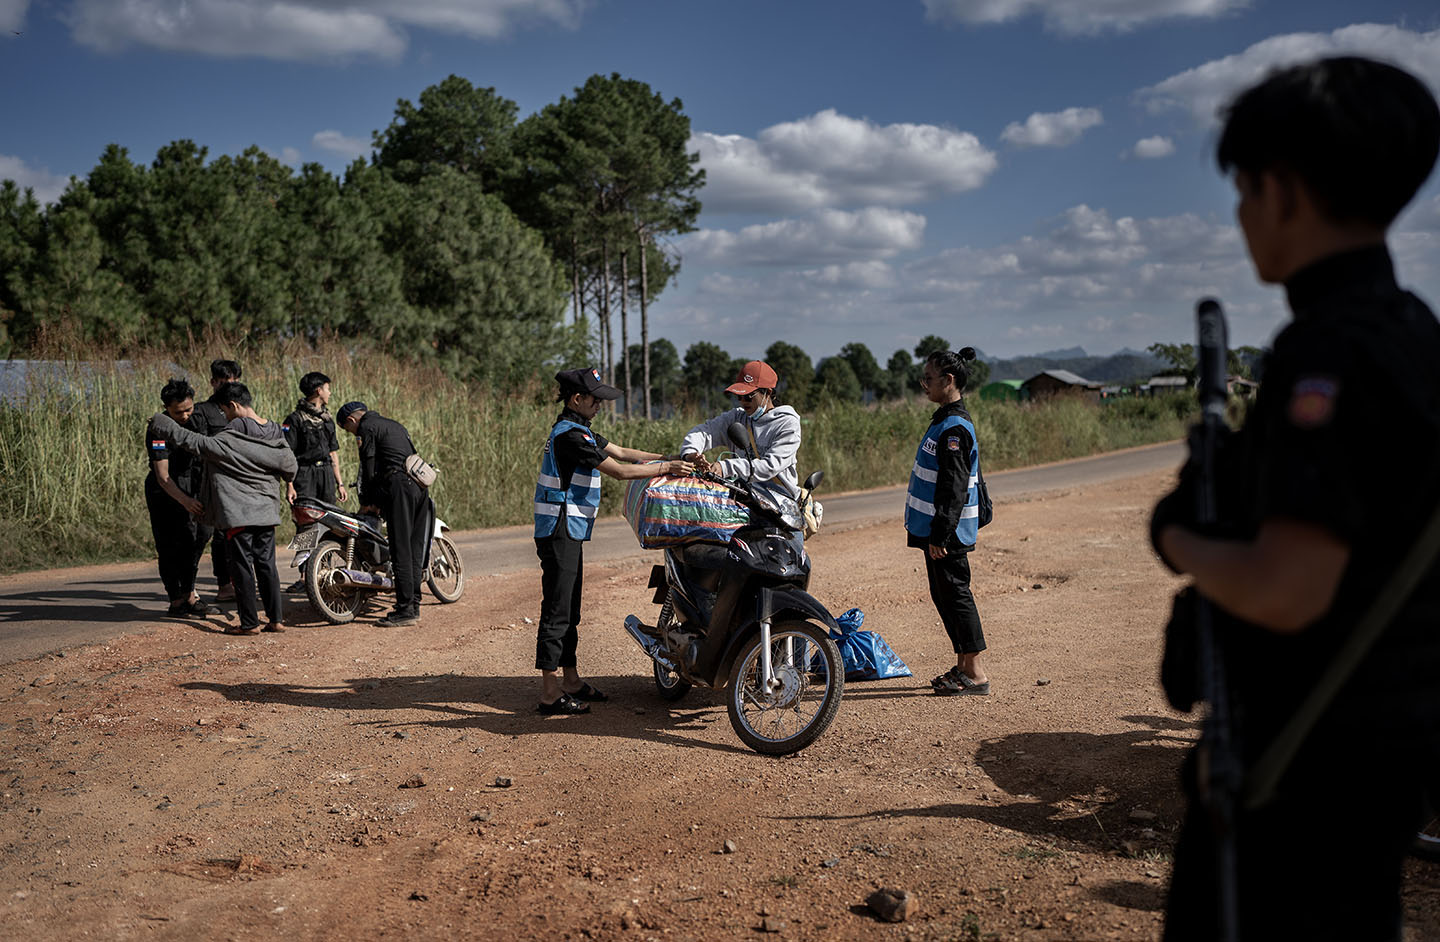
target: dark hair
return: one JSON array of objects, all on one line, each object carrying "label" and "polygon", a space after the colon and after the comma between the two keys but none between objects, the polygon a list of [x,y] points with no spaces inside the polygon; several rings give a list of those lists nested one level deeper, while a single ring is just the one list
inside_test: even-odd
[{"label": "dark hair", "polygon": [[1440,149],[1440,110],[1428,89],[1412,75],[1393,66],[1361,57],[1334,57],[1275,71],[1260,83],[1243,92],[1222,109],[1223,128],[1215,156],[1223,173],[1235,169],[1252,175],[1268,171],[1294,174],[1305,186],[1328,218],[1337,223],[1363,222],[1387,228],[1428,177]]},{"label": "dark hair", "polygon": [[242,377],[241,368],[237,361],[223,359],[212,360],[210,367],[212,381],[218,380],[223,381],[237,381]]},{"label": "dark hair", "polygon": [[160,393],[163,404],[167,406],[180,402],[186,399],[193,399],[195,395],[194,388],[183,378],[172,378],[163,385]]},{"label": "dark hair", "polygon": [[582,387],[562,382],[558,384],[558,393],[555,401],[558,403],[566,403],[571,396],[578,394],[583,394],[587,391]]},{"label": "dark hair", "polygon": [[303,396],[307,398],[311,398],[321,386],[331,382],[330,378],[322,372],[314,371],[305,374],[299,381],[299,388]]},{"label": "dark hair", "polygon": [[230,403],[246,407],[252,407],[253,401],[250,391],[243,383],[235,382],[228,382],[218,389],[215,394],[218,402],[223,403]]},{"label": "dark hair", "polygon": [[953,377],[958,391],[964,392],[969,378],[969,372],[965,364],[976,359],[976,350],[972,347],[966,347],[957,352],[944,350],[934,351],[928,355],[925,362],[939,374],[948,374]]}]

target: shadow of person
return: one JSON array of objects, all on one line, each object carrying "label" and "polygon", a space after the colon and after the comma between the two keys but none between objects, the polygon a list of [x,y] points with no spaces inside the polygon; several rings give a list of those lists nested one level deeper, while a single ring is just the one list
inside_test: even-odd
[{"label": "shadow of person", "polygon": [[[512,676],[474,677],[456,674],[438,675],[352,678],[327,686],[262,683],[227,684],[203,681],[180,684],[181,689],[211,691],[233,701],[352,711],[374,711],[374,717],[355,724],[395,730],[418,727],[442,729],[474,729],[505,736],[555,733],[628,738],[686,747],[745,753],[749,750],[730,743],[714,743],[701,738],[712,725],[725,717],[725,708],[704,697],[705,691],[692,692],[687,706],[657,701],[648,678],[633,676],[590,677],[589,681],[611,697],[610,702],[592,704],[590,715],[548,717],[536,713],[540,685],[536,678]],[[417,710],[432,714],[434,718],[418,720],[399,714]]]},{"label": "shadow of person", "polygon": [[1156,912],[1163,910],[1166,902],[1166,885],[1158,881],[1149,882],[1114,880],[1090,888],[1089,895],[1098,900],[1126,909]]},{"label": "shadow of person", "polygon": [[[159,622],[165,620],[166,597],[162,591],[133,590],[127,591],[58,588],[9,594],[0,597],[0,620],[11,624],[29,622],[95,622],[106,623]],[[89,587],[95,583],[72,583]]]}]

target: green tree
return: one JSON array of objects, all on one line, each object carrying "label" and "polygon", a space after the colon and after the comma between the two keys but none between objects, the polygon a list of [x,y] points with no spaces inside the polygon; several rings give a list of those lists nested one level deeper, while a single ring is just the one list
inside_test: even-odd
[{"label": "green tree", "polygon": [[515,103],[497,94],[495,89],[475,87],[467,80],[454,74],[420,92],[418,106],[403,98],[396,102],[394,118],[386,130],[373,133],[375,164],[390,171],[402,182],[413,183],[445,166],[477,180],[486,192],[496,191],[515,171],[512,141],[518,109]]},{"label": "green tree", "polygon": [[729,354],[713,343],[702,341],[693,344],[687,349],[684,359],[683,377],[687,393],[691,401],[706,411],[711,411],[724,402],[724,389],[733,380],[732,359]]},{"label": "green tree", "polygon": [[879,397],[881,393],[881,388],[885,383],[885,375],[872,353],[864,343],[855,342],[844,345],[838,355],[849,364],[862,389],[872,390]]},{"label": "green tree", "polygon": [[[659,338],[651,342],[649,351],[651,386],[649,399],[659,415],[665,414],[666,410],[675,405],[675,397],[682,379],[681,362],[678,351],[672,342],[664,338]],[[641,366],[644,360],[644,353],[638,343],[629,347],[627,360],[629,373],[622,366],[617,375],[627,393],[639,392],[643,377]]]},{"label": "green tree", "polygon": [[933,352],[951,350],[948,341],[936,335],[927,335],[914,347],[914,357],[922,363]]},{"label": "green tree", "polygon": [[33,276],[37,253],[41,242],[44,220],[40,205],[29,188],[23,191],[11,180],[0,181],[0,356],[10,357],[15,343],[25,343],[34,338],[34,323],[28,312],[23,310],[20,300]]},{"label": "green tree", "polygon": [[975,392],[988,383],[991,370],[989,364],[978,358],[966,364],[968,376],[967,389]]},{"label": "green tree", "polygon": [[902,349],[894,352],[887,362],[886,371],[890,379],[891,387],[896,398],[901,398],[914,392],[918,387],[920,369],[909,352]]},{"label": "green tree", "polygon": [[823,358],[816,369],[816,386],[815,395],[825,401],[848,403],[859,402],[863,394],[861,385],[848,360],[840,356]]},{"label": "green tree", "polygon": [[808,406],[815,375],[811,359],[801,348],[784,341],[775,341],[765,351],[764,360],[778,374],[780,400],[802,410]]},{"label": "green tree", "polygon": [[1171,365],[1162,371],[1162,375],[1185,376],[1193,385],[1197,375],[1197,353],[1193,344],[1154,343],[1147,347],[1148,352]]}]

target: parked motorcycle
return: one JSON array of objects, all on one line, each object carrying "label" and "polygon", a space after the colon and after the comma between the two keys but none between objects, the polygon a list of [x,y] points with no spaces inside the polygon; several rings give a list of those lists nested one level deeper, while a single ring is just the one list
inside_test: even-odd
[{"label": "parked motorcycle", "polygon": [[[736,500],[750,509],[750,522],[735,533],[727,545],[696,542],[664,550],[664,564],[655,566],[649,582],[661,611],[653,627],[630,614],[624,628],[652,661],[655,684],[662,698],[677,702],[695,685],[725,689],[728,714],[736,734],[753,750],[773,756],[794,753],[813,743],[835,719],[843,693],[845,668],[829,630],[840,631],[827,607],[807,593],[811,561],[799,541],[799,525],[768,506],[749,485],[702,472],[697,476],[727,486]],[[824,473],[816,470],[804,484],[813,490]]]},{"label": "parked motorcycle", "polygon": [[[300,567],[309,600],[317,612],[331,625],[352,622],[368,598],[378,592],[394,592],[393,574],[384,523],[376,516],[357,514],[319,499],[300,497],[290,506],[297,533],[288,548],[298,551],[291,567]],[[453,603],[462,596],[465,576],[461,557],[453,542],[445,535],[450,528],[436,517],[423,577],[434,596],[443,603]]]}]

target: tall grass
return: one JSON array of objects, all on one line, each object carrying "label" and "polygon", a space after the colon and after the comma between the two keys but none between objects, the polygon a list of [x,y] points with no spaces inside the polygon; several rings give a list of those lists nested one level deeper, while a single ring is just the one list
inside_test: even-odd
[{"label": "tall grass", "polygon": [[[296,406],[298,377],[317,368],[333,380],[332,408],[354,398],[407,426],[418,449],[442,470],[433,492],[441,516],[458,529],[528,523],[539,453],[558,408],[544,386],[500,392],[470,387],[441,373],[379,353],[356,353],[336,344],[275,346],[262,349],[196,343],[177,355],[140,357],[124,364],[82,358],[87,351],[70,351],[60,367],[32,381],[21,400],[0,404],[0,572],[154,556],[141,484],[148,467],[143,436],[147,418],[160,408],[159,389],[171,375],[187,375],[201,399],[208,395],[209,349],[235,349],[260,414],[278,421]],[[1173,399],[1119,400],[1099,406],[1066,399],[1035,405],[972,402],[985,469],[992,470],[1083,455],[1182,436],[1194,397],[1178,396]],[[903,483],[913,462],[915,446],[933,408],[919,399],[873,407],[834,405],[805,411],[799,473],[824,468],[829,493]],[[628,447],[672,453],[698,414],[658,420],[627,420],[602,414],[594,424],[600,433]],[[341,461],[347,479],[353,479],[356,463],[353,439],[341,434]],[[624,488],[611,482],[603,491],[602,513],[618,513]],[[289,538],[288,522],[277,536]]]}]

